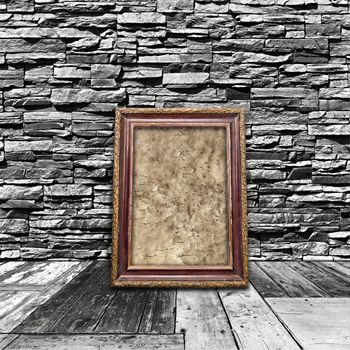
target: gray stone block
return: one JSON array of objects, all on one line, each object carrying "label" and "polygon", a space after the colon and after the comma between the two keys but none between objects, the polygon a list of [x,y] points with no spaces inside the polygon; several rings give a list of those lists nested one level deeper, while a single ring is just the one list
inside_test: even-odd
[{"label": "gray stone block", "polygon": [[4,186],[0,186],[0,200],[10,200],[14,199],[18,200],[27,199],[37,200],[41,198],[43,195],[43,191],[42,186],[29,186],[9,185],[2,185]]},{"label": "gray stone block", "polygon": [[0,233],[12,234],[21,235],[26,235],[28,232],[28,220],[22,219],[0,219]]},{"label": "gray stone block", "polygon": [[54,197],[86,197],[91,196],[92,192],[92,188],[88,186],[71,184],[63,185],[57,184],[59,185],[45,186],[44,189],[45,196]]},{"label": "gray stone block", "polygon": [[163,76],[163,84],[168,85],[194,85],[205,84],[210,81],[209,80],[209,73],[201,72],[202,73],[193,72],[190,72],[186,73],[165,73]]},{"label": "gray stone block", "polygon": [[205,2],[196,2],[195,5],[195,11],[199,13],[203,12],[206,13],[215,13],[219,14],[224,13],[228,13],[229,8],[229,4],[227,3],[223,3]]},{"label": "gray stone block", "polygon": [[341,124],[337,125],[329,125],[325,124],[327,125],[309,125],[308,128],[308,133],[311,135],[350,135],[350,124],[345,125]]},{"label": "gray stone block", "polygon": [[341,247],[330,248],[330,255],[344,257],[350,257],[350,245],[344,245]]},{"label": "gray stone block", "polygon": [[193,11],[194,4],[194,0],[157,0],[157,11],[160,12],[189,12]]},{"label": "gray stone block", "polygon": [[67,44],[67,48],[74,50],[72,51],[77,51],[92,50],[96,48],[99,44],[100,42],[100,38],[82,38],[71,43]]},{"label": "gray stone block", "polygon": [[321,50],[328,50],[328,39],[320,37],[318,38],[308,38],[302,39],[304,38],[292,39],[268,39],[265,44],[267,48],[273,48],[279,51],[283,52],[286,50],[292,50],[299,49],[306,50],[310,49]]},{"label": "gray stone block", "polygon": [[129,25],[137,24],[138,26],[139,24],[164,25],[166,22],[166,16],[159,13],[145,12],[141,13],[133,12],[124,12],[126,13],[118,14],[117,17],[117,22],[118,24]]},{"label": "gray stone block", "polygon": [[64,52],[65,48],[65,44],[62,40],[58,39],[42,39],[33,42],[22,39],[15,38],[13,39],[6,39],[0,38],[0,45],[2,52],[15,53],[34,53],[39,52],[46,53],[53,52],[55,53]]},{"label": "gray stone block", "polygon": [[113,91],[99,91],[91,89],[71,89],[55,89],[52,91],[51,100],[52,103],[58,105],[65,105],[73,103],[91,103],[95,102],[104,103],[108,103],[112,102],[116,103],[120,102],[124,100],[126,96],[126,92],[124,88]]},{"label": "gray stone block", "polygon": [[7,89],[17,87],[23,87],[24,85],[24,73],[23,69],[1,69],[0,67],[0,89]]},{"label": "gray stone block", "polygon": [[91,75],[90,68],[89,66],[65,65],[56,65],[54,68],[54,77],[58,79],[90,79]]},{"label": "gray stone block", "polygon": [[9,138],[5,140],[5,152],[16,152],[31,151],[50,152],[52,149],[52,141],[51,139],[43,138],[35,139],[28,137],[16,137],[14,138]]}]

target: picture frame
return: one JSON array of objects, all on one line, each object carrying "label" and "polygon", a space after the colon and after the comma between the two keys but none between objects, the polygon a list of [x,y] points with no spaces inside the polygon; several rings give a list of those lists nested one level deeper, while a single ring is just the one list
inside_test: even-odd
[{"label": "picture frame", "polygon": [[248,261],[245,132],[244,110],[240,108],[219,108],[209,109],[187,108],[120,108],[116,110],[115,130],[113,194],[112,271],[112,287],[244,287],[248,285]]}]

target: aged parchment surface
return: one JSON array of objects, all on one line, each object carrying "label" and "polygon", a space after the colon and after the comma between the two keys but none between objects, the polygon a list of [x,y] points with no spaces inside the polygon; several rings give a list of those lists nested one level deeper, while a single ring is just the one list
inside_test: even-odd
[{"label": "aged parchment surface", "polygon": [[225,127],[139,127],[134,129],[133,194],[132,199],[133,203],[131,245],[131,259],[132,265],[227,265],[229,261],[228,248],[228,220],[227,209],[226,140]]}]

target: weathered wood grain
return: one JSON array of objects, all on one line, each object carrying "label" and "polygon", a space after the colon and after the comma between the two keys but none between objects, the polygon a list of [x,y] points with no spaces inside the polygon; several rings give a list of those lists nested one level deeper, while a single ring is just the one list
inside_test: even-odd
[{"label": "weathered wood grain", "polygon": [[318,267],[318,263],[314,264],[303,262],[291,262],[287,265],[297,271],[306,278],[321,288],[330,296],[338,297],[342,297],[349,294],[348,289],[344,286],[344,282],[336,279],[333,275],[328,273],[323,269]]},{"label": "weathered wood grain", "polygon": [[27,317],[30,313],[34,311],[38,304],[37,297],[38,299],[39,292],[31,291],[2,291],[0,294],[0,332],[5,333],[9,333],[16,326]]},{"label": "weathered wood grain", "polygon": [[343,283],[348,286],[349,294],[350,296],[350,269],[342,265],[338,264],[335,262],[321,262],[316,264],[321,268],[323,269],[328,273],[335,276],[336,278],[341,279],[345,282]]},{"label": "weathered wood grain", "polygon": [[1,283],[5,280],[10,277],[14,274],[24,270],[25,269],[27,269],[34,264],[34,262],[14,261],[10,261],[0,266],[0,283]]},{"label": "weathered wood grain", "polygon": [[72,265],[72,267],[67,270],[58,278],[52,281],[53,282],[49,285],[51,286],[56,285],[66,285],[82,271],[87,268],[91,263],[92,265],[92,261],[82,261],[77,264]]},{"label": "weathered wood grain", "polygon": [[10,271],[13,271],[17,269],[21,266],[28,264],[30,262],[20,261],[8,261],[6,262],[1,262],[0,267],[0,274],[1,278],[2,276]]},{"label": "weathered wood grain", "polygon": [[6,280],[2,283],[0,283],[0,291],[7,291],[5,290],[14,291],[24,291],[26,290],[41,291],[40,297],[42,298],[48,294],[52,295],[56,292],[71,280],[81,271],[87,267],[91,263],[87,261],[79,262],[74,264],[66,270],[62,270],[60,275],[57,275],[55,279],[49,278],[46,282],[42,280],[40,276],[42,272],[39,270],[39,276],[33,276],[37,281],[32,278],[31,283],[25,283],[20,280],[13,283],[7,283]]},{"label": "weathered wood grain", "polygon": [[[56,271],[57,275],[52,278],[52,276],[45,281],[41,277],[43,272],[41,268],[37,270],[38,275],[30,276],[31,278],[30,283],[25,283],[25,281],[17,279],[19,271],[20,270],[16,268],[13,272],[11,269],[11,275],[7,275],[4,279],[0,284],[0,291],[41,291],[40,297],[43,302],[46,296],[51,296],[66,284],[72,279],[81,271],[87,267],[91,262],[87,261],[73,263],[70,268],[66,269],[59,269]],[[24,275],[31,264],[26,268],[22,265],[19,265],[20,269]],[[11,281],[15,272],[17,275],[14,282]],[[48,261],[47,266],[48,270],[52,269]]]},{"label": "weathered wood grain", "polygon": [[226,289],[218,291],[234,332],[236,338],[242,350],[297,350],[301,349],[298,345],[269,308],[264,301],[253,287],[249,286],[247,289],[241,290]]},{"label": "weathered wood grain", "polygon": [[285,291],[288,296],[293,297],[318,297],[327,296],[327,293],[316,285],[311,282],[296,271],[290,268],[287,263],[283,262],[258,262],[258,265]]},{"label": "weathered wood grain", "polygon": [[103,261],[98,261],[90,265],[84,270],[68,284],[64,287],[49,300],[36,309],[31,315],[14,330],[14,332],[21,333],[32,333],[47,332],[65,312],[79,297],[94,281],[99,273],[107,268],[107,262]]},{"label": "weathered wood grain", "polygon": [[285,291],[274,282],[271,277],[266,274],[254,261],[250,265],[249,274],[249,278],[255,289],[264,297],[288,297]]},{"label": "weathered wood grain", "polygon": [[185,335],[186,350],[194,350],[233,349],[237,349],[228,321],[216,290],[211,289],[201,290],[186,290],[182,289],[177,291],[176,328],[176,333],[183,332]]},{"label": "weathered wood grain", "polygon": [[46,261],[44,262],[36,262],[32,264],[28,264],[26,268],[22,270],[18,270],[10,276],[2,281],[0,282],[3,284],[12,285],[16,284],[23,285],[37,285],[42,286],[50,283],[54,281],[61,275],[69,269],[79,264],[79,262],[65,261]]},{"label": "weathered wood grain", "polygon": [[267,298],[266,300],[299,341],[305,350],[341,350],[350,349],[350,299],[344,298],[315,298],[311,299],[299,298]]},{"label": "weathered wood grain", "polygon": [[83,261],[78,264],[79,265],[74,266],[70,269],[63,273],[60,277],[44,287],[44,288],[40,294],[40,298],[42,299],[42,302],[46,302],[51,296],[55,294],[72,280],[77,276],[78,276],[80,272],[87,268],[92,262],[90,261]]},{"label": "weathered wood grain", "polygon": [[175,334],[173,335],[21,335],[6,348],[6,350],[49,350],[47,349],[64,350],[70,349],[79,350],[114,350],[118,349],[127,350],[151,350],[155,349],[166,350],[184,350],[184,342],[182,334]]},{"label": "weathered wood grain", "polygon": [[116,295],[108,307],[108,308],[94,331],[100,333],[136,333],[138,330],[148,296],[150,290],[146,289],[119,289]]},{"label": "weathered wood grain", "polygon": [[349,269],[350,269],[350,261],[337,261],[337,264],[339,264]]},{"label": "weathered wood grain", "polygon": [[19,336],[20,335],[14,334],[0,334],[0,350],[2,350],[6,348],[6,346],[7,346]]},{"label": "weathered wood grain", "polygon": [[142,319],[140,324],[139,331],[141,333],[154,333],[169,334],[174,333],[175,321],[176,294],[176,290],[172,289],[152,289],[149,294]]},{"label": "weathered wood grain", "polygon": [[0,285],[0,291],[38,291],[38,292],[42,291],[47,287],[45,286],[41,286],[30,284],[19,285],[15,284],[12,284],[8,285]]},{"label": "weathered wood grain", "polygon": [[89,333],[93,332],[96,325],[113,297],[116,293],[116,289],[110,288],[110,271],[105,269],[96,275],[94,282],[86,289],[70,307],[66,309],[64,313],[48,331],[51,333]]}]

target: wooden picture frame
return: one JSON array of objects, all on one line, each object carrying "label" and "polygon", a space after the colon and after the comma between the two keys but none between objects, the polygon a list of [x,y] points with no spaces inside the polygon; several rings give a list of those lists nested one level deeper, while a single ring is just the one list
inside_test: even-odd
[{"label": "wooden picture frame", "polygon": [[113,200],[112,271],[112,286],[125,287],[244,287],[248,285],[248,263],[246,197],[245,123],[243,110],[232,108],[200,109],[179,108],[175,109],[159,108],[121,108],[116,111]]}]

